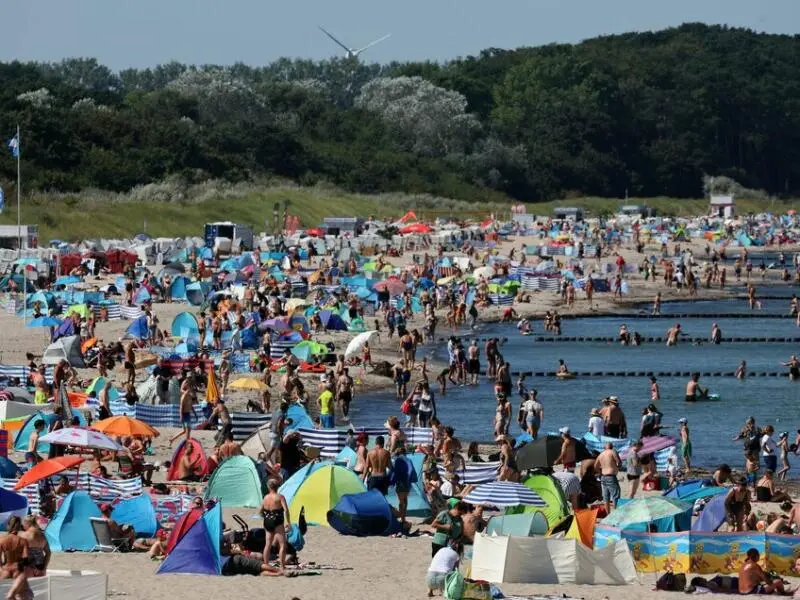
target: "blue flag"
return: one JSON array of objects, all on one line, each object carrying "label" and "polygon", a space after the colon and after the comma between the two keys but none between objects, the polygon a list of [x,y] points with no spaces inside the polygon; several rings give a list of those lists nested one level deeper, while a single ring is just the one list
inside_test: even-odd
[{"label": "blue flag", "polygon": [[8,147],[15,158],[18,158],[20,153],[20,145],[19,136],[17,133],[8,143]]},{"label": "blue flag", "polygon": [[0,212],[1,214],[4,209],[4,192],[2,187],[0,187]]}]

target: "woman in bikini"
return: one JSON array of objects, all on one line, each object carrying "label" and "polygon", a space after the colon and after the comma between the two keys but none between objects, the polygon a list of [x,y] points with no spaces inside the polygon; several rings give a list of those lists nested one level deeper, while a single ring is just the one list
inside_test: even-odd
[{"label": "woman in bikini", "polygon": [[273,542],[277,542],[280,562],[280,573],[284,574],[286,559],[286,542],[285,526],[290,525],[290,518],[289,509],[285,497],[278,492],[278,480],[270,479],[267,484],[268,493],[263,498],[260,512],[263,518],[263,524],[266,536],[265,547],[263,553],[263,559],[265,563],[269,563],[269,555]]},{"label": "woman in bikini", "polygon": [[743,477],[737,480],[736,484],[728,493],[724,503],[729,523],[734,529],[734,531],[743,531],[745,518],[750,511],[750,493],[747,487],[747,481]]}]

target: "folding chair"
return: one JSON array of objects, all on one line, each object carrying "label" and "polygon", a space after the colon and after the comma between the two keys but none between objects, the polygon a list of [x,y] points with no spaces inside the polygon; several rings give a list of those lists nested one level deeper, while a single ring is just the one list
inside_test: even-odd
[{"label": "folding chair", "polygon": [[129,540],[125,538],[116,539],[112,538],[108,521],[101,518],[90,518],[91,525],[96,540],[96,544],[91,551],[108,552],[125,552],[131,549]]}]

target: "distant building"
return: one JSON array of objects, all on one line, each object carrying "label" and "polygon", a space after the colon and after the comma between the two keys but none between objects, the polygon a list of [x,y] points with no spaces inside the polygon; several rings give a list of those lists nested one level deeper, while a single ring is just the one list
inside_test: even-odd
[{"label": "distant building", "polygon": [[39,234],[38,225],[21,225],[19,229],[16,225],[0,225],[0,249],[18,249],[19,238],[21,237],[22,249],[35,248],[40,244],[38,238]]},{"label": "distant building", "polygon": [[735,215],[735,200],[732,196],[711,195],[709,203],[709,212],[712,217],[727,218],[733,218]]},{"label": "distant building", "polygon": [[655,217],[657,212],[656,209],[648,207],[646,204],[632,204],[628,205],[624,205],[620,206],[618,214],[624,216],[631,218],[631,219]]},{"label": "distant building", "polygon": [[575,207],[557,207],[553,209],[553,219],[558,220],[571,220],[577,222],[582,222],[584,218],[583,209]]},{"label": "distant building", "polygon": [[320,227],[328,235],[332,235],[349,234],[353,236],[357,236],[361,234],[364,228],[365,219],[358,217],[325,217]]}]

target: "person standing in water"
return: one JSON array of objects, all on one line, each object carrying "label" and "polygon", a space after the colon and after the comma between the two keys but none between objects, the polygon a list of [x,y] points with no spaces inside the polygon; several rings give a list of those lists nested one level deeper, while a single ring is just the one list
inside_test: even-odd
[{"label": "person standing in water", "polygon": [[680,449],[684,465],[687,470],[691,469],[691,464],[692,448],[688,424],[688,420],[685,418],[680,418],[678,422],[680,426],[679,432],[681,444]]},{"label": "person standing in water", "polygon": [[735,377],[740,380],[744,380],[746,377],[746,361],[742,360],[740,364],[735,373]]},{"label": "person standing in water", "polygon": [[720,327],[715,321],[712,326],[710,339],[711,343],[717,345],[721,343],[722,336]]},{"label": "person standing in water", "polygon": [[655,376],[650,376],[650,388],[651,402],[656,402],[660,400],[660,389]]},{"label": "person standing in water", "polygon": [[673,346],[677,345],[679,337],[681,333],[681,329],[680,324],[676,323],[673,327],[669,328],[666,333],[666,346]]},{"label": "person standing in water", "polygon": [[661,315],[661,292],[658,292],[654,299],[651,315]]},{"label": "person standing in water", "polygon": [[685,401],[690,402],[694,402],[701,398],[707,396],[708,391],[699,386],[700,373],[694,372],[686,387]]},{"label": "person standing in water", "polygon": [[800,360],[793,354],[790,358],[788,362],[782,362],[781,364],[789,368],[789,379],[793,381],[800,379]]}]

